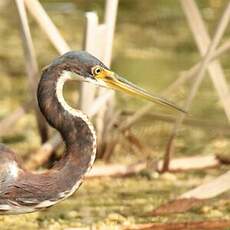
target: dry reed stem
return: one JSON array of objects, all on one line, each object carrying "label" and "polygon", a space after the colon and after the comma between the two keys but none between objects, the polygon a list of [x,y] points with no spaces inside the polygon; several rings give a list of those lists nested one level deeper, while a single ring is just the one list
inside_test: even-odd
[{"label": "dry reed stem", "polygon": [[37,86],[38,82],[38,67],[32,39],[28,22],[27,15],[25,9],[24,2],[20,0],[15,0],[16,6],[18,11],[20,28],[21,30],[21,34],[23,46],[25,60],[27,73],[28,77],[30,92],[33,99],[33,105],[35,113],[39,131],[42,142],[43,144],[48,138],[48,131],[47,126],[45,120],[40,111],[38,108],[36,97]]},{"label": "dry reed stem", "polygon": [[[210,42],[209,38],[202,19],[197,6],[194,0],[181,0],[182,7],[187,17],[189,24],[196,39],[197,44],[200,50],[201,54],[205,54],[202,63],[199,68],[197,76],[191,88],[187,99],[185,103],[184,109],[188,111],[190,109],[193,100],[205,75],[207,67],[210,74],[211,78],[225,109],[226,114],[230,122],[230,97],[228,88],[227,83],[225,79],[224,74],[220,65],[217,61],[214,61],[209,64],[210,60],[214,53],[223,36],[229,22],[230,18],[230,1],[228,4],[218,24],[213,40]],[[178,131],[183,121],[187,114],[180,114],[173,128],[172,133],[167,144],[165,153],[163,171],[167,171],[169,167],[170,160],[172,156],[174,148],[174,141]]]}]

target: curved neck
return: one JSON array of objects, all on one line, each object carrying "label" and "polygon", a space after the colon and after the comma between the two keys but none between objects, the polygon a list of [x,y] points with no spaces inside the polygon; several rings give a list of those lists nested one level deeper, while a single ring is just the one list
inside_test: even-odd
[{"label": "curved neck", "polygon": [[44,72],[38,86],[38,101],[41,111],[51,126],[52,126],[59,131],[66,145],[66,155],[70,154],[78,158],[83,154],[91,159],[95,157],[96,145],[96,137],[94,129],[91,123],[88,119],[86,115],[80,111],[73,108],[68,105],[65,100],[63,96],[63,88],[66,81],[72,79],[72,72],[64,70],[61,71],[53,70],[54,71]]},{"label": "curved neck", "polygon": [[54,190],[57,193],[49,196],[54,198],[56,194],[65,194],[64,196],[66,197],[72,194],[79,186],[84,175],[91,167],[94,161],[96,153],[96,136],[92,125],[85,114],[78,110],[71,108],[64,99],[63,94],[63,87],[65,82],[71,79],[71,72],[63,70],[59,65],[58,69],[49,70],[44,72],[39,83],[37,96],[39,105],[42,112],[49,124],[59,131],[66,145],[66,150],[61,160],[57,162],[54,166],[48,173],[49,178],[45,176],[42,180],[48,182],[52,181],[52,184],[56,183],[56,189],[52,188],[52,194]]},{"label": "curved neck", "polygon": [[[51,206],[73,194],[81,184],[83,177],[91,166],[94,161],[96,152],[96,136],[92,125],[85,115],[81,112],[70,107],[65,101],[63,95],[63,88],[65,81],[71,79],[71,73],[65,69],[67,64],[63,63],[49,68],[43,72],[42,77],[39,83],[37,94],[38,101],[41,111],[51,126],[52,126],[60,132],[66,145],[65,155],[54,165],[52,169],[40,174],[35,174],[21,168],[16,159],[14,159],[14,153],[0,146],[0,152],[2,156],[12,157],[12,159],[4,158],[6,162],[1,161],[0,167],[2,167],[0,179],[0,211],[6,211],[10,214],[31,212]],[[7,163],[6,167],[2,166]],[[4,172],[8,173],[5,176]]]}]

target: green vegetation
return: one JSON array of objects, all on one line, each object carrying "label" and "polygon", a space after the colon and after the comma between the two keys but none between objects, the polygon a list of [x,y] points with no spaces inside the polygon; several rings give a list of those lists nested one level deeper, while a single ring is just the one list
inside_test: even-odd
[{"label": "green vegetation", "polygon": [[18,216],[6,216],[0,217],[1,229],[21,229],[25,227],[29,229],[56,229],[54,230],[64,229],[67,227],[79,227],[92,226],[100,228],[106,225],[108,229],[114,229],[115,226],[126,225],[131,225],[136,223],[157,222],[196,220],[203,220],[223,218],[228,219],[230,215],[228,193],[219,198],[211,201],[201,208],[197,208],[185,213],[173,215],[157,217],[153,217],[147,214],[154,208],[158,207],[159,205],[192,187],[200,184],[203,180],[207,180],[212,178],[220,172],[210,170],[205,173],[199,172],[189,174],[180,174],[176,175],[166,174],[158,177],[157,174],[146,176],[142,174],[129,178],[123,178],[111,179],[107,178],[90,180],[85,182],[80,189],[75,195],[56,206],[42,212],[29,214]]},{"label": "green vegetation", "polygon": [[[177,221],[213,219],[230,217],[229,193],[211,201],[203,207],[195,209],[187,213],[160,217],[152,217],[145,214],[149,211],[172,198],[193,187],[224,172],[228,168],[225,166],[220,169],[178,174],[168,174],[160,176],[156,173],[144,172],[130,178],[121,178],[111,179],[107,178],[90,180],[86,181],[75,195],[54,207],[42,212],[19,216],[0,216],[0,230],[11,229],[63,229],[67,227],[108,226],[126,225],[136,223],[145,223],[153,221]],[[178,77],[181,71],[186,70],[199,61],[200,57],[182,11],[178,2],[173,0],[167,1],[160,0],[156,1],[150,0],[141,1],[137,0],[122,0],[120,2],[114,46],[114,52],[112,66],[114,70],[136,83],[154,92],[161,92]],[[0,32],[1,36],[0,57],[1,88],[0,93],[0,119],[4,118],[30,98],[24,67],[23,55],[15,10],[12,4],[0,10]],[[48,0],[42,1],[49,14],[67,41],[73,49],[81,49],[82,45],[84,26],[84,11],[89,10],[98,10],[101,22],[103,18],[103,1],[77,0],[73,1],[55,1]],[[131,130],[151,151],[144,154],[130,148],[128,143],[122,143],[116,150],[111,162],[133,162],[147,158],[162,158],[172,125],[163,122],[148,120],[141,120]],[[186,156],[184,155],[219,153],[229,154],[229,134],[218,129],[207,129],[188,126],[183,126],[176,141],[176,154]],[[16,125],[7,133],[0,137],[0,141],[15,149],[21,157],[25,160],[29,153],[35,151],[40,145],[34,117],[32,111],[18,121]],[[227,123],[223,109],[211,82],[207,75],[196,97],[191,110],[190,116],[194,118],[219,122]],[[40,67],[47,65],[57,54],[32,18],[30,21],[34,43]],[[202,13],[211,35],[227,1],[213,1],[203,0],[198,2]],[[146,102],[118,94],[119,108],[130,110],[137,110]],[[169,98],[182,106],[192,82],[188,82]],[[220,60],[228,80],[230,80],[229,54],[225,54]],[[79,95],[73,85],[67,87],[67,96],[74,104]],[[169,112],[154,105],[153,111]],[[224,38],[225,40],[230,34],[230,26]],[[63,7],[68,3],[72,3],[69,8]]]}]

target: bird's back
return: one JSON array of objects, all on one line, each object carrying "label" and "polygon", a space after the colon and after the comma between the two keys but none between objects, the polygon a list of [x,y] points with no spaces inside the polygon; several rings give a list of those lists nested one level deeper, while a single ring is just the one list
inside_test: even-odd
[{"label": "bird's back", "polygon": [[16,178],[18,174],[19,169],[18,162],[17,164],[15,153],[5,146],[6,145],[0,144],[0,194],[2,194],[6,190],[10,183],[12,183]]}]

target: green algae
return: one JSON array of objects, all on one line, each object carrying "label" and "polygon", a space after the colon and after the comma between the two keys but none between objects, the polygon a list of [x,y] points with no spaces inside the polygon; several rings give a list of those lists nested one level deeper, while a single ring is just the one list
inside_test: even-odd
[{"label": "green algae", "polygon": [[[148,212],[207,180],[211,179],[229,169],[227,166],[216,170],[209,170],[172,175],[168,174],[160,176],[147,170],[129,178],[107,178],[87,180],[73,196],[57,205],[41,212],[16,216],[0,216],[0,230],[32,229],[65,229],[72,228],[87,229],[91,227],[95,229],[115,229],[119,226],[130,225],[137,223],[160,222],[230,218],[229,193],[224,194],[202,206],[185,213],[155,217],[147,215]],[[179,5],[174,0],[168,1],[151,1],[127,0],[120,2],[114,47],[114,55],[112,63],[113,69],[140,85],[152,91],[160,92],[178,77],[180,71],[187,69],[199,60],[198,52]],[[23,56],[16,18],[12,17],[14,10],[10,7],[0,13],[0,31],[1,35],[0,58],[1,87],[0,94],[0,119],[5,118],[20,105],[30,98],[24,66]],[[117,148],[111,160],[113,162],[132,163],[138,160],[161,158],[172,126],[163,122],[147,120],[137,122],[131,130],[150,150],[145,153],[131,149],[129,143],[121,143]],[[210,129],[183,127],[178,136],[175,145],[177,155],[191,155],[223,152],[228,155],[229,145],[217,144],[221,142],[228,143],[229,135],[220,131]],[[83,14],[85,10],[98,10],[102,20],[102,9],[103,1],[76,1],[77,10],[69,13],[53,10],[49,11],[52,1],[43,1],[49,14],[67,41],[73,49],[81,49],[84,27]],[[25,159],[29,153],[34,152],[40,145],[35,121],[32,111],[20,119],[12,129],[0,137],[0,141],[17,150],[17,153]],[[191,112],[192,117],[203,119],[226,121],[225,115],[211,84],[210,80],[206,78],[194,102]],[[34,21],[30,17],[30,21],[39,67],[45,66],[57,53],[47,40]],[[217,1],[219,5],[212,6],[212,1],[199,1],[199,6],[210,31],[215,28],[216,22],[226,1]],[[119,108],[135,111],[146,102],[118,95],[118,104]],[[182,105],[191,81],[171,95],[171,99]],[[67,90],[67,97],[73,102],[77,101],[78,95],[72,84]],[[226,54],[221,60],[228,80],[230,76],[229,58]],[[153,111],[167,112],[155,106]],[[135,17],[141,15],[145,11],[145,17]],[[229,27],[225,36],[230,34]]]},{"label": "green algae", "polygon": [[150,179],[140,174],[129,178],[108,178],[87,180],[82,186],[77,193],[68,199],[60,203],[53,207],[37,213],[15,216],[0,216],[0,223],[1,229],[17,229],[25,227],[29,229],[63,229],[73,227],[77,227],[82,228],[91,226],[96,228],[104,225],[112,227],[136,224],[138,223],[157,222],[203,220],[216,219],[221,218],[226,219],[230,219],[229,198],[230,193],[227,193],[218,198],[214,199],[202,206],[185,213],[162,216],[152,216],[148,214],[151,211],[168,200],[174,198],[186,190],[198,185],[204,180],[211,179],[221,173],[219,170],[209,170],[204,179],[204,173],[200,173],[196,172],[188,174],[183,173],[174,175],[175,178],[163,175],[156,179]]}]

